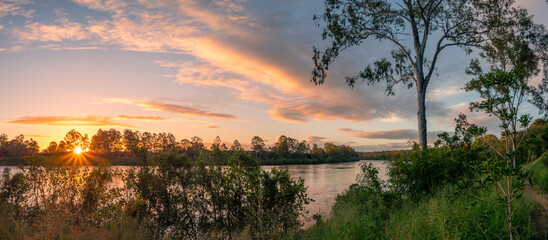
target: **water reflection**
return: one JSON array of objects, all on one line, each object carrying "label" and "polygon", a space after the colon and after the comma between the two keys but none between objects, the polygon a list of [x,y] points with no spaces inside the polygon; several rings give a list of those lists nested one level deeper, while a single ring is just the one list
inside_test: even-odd
[{"label": "water reflection", "polygon": [[[335,202],[335,198],[352,184],[356,182],[356,178],[360,171],[359,165],[364,162],[372,163],[374,167],[379,170],[379,178],[382,180],[388,180],[387,167],[384,161],[370,160],[363,160],[358,162],[326,164],[310,165],[293,165],[277,166],[275,167],[287,169],[291,176],[295,178],[301,177],[305,180],[305,184],[308,188],[307,192],[309,197],[315,200],[306,207],[309,212],[309,217],[316,213],[320,213],[325,217],[329,215],[331,208]],[[262,166],[262,169],[269,170],[275,166]]]}]

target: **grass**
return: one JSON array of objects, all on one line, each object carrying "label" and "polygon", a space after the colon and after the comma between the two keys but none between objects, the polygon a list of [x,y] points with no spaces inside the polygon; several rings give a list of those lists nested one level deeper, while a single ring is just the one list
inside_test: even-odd
[{"label": "grass", "polygon": [[[387,199],[377,195],[367,196],[368,193],[358,189],[351,189],[345,193],[346,197],[337,199],[331,218],[323,222],[319,222],[311,228],[287,237],[293,239],[487,239],[506,239],[507,233],[504,206],[476,201],[465,195],[456,193],[452,186],[447,186],[432,196],[426,196],[417,201],[405,200],[396,202],[391,206],[386,205]],[[530,217],[535,205],[523,197],[514,202],[515,211],[513,217],[514,226],[517,226],[514,235],[516,239],[530,239],[534,234],[530,228]],[[483,190],[477,193],[483,197],[494,200],[496,196],[493,190]]]},{"label": "grass", "polygon": [[536,185],[541,189],[546,192],[548,192],[548,154],[545,153],[540,157],[532,163],[531,162],[532,166],[530,169],[530,175],[535,185]]}]

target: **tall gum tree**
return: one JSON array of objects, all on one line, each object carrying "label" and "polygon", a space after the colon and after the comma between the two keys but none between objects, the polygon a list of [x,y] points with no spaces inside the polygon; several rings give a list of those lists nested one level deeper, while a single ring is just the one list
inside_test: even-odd
[{"label": "tall gum tree", "polygon": [[428,86],[434,75],[440,54],[449,47],[455,46],[463,48],[467,53],[471,52],[472,47],[477,47],[484,41],[490,28],[499,27],[500,23],[493,20],[510,15],[508,9],[512,8],[513,0],[395,0],[391,1],[383,0],[325,0],[325,11],[322,15],[314,16],[314,20],[318,20],[318,26],[325,24],[322,38],[332,40],[330,47],[322,51],[314,47],[312,80],[317,86],[325,81],[330,65],[343,50],[362,44],[366,40],[370,38],[391,42],[394,48],[391,52],[391,58],[382,58],[368,65],[356,75],[346,77],[346,83],[353,88],[357,80],[362,80],[368,84],[386,82],[386,95],[394,95],[393,87],[397,84],[404,84],[409,88],[415,88],[417,93],[417,112],[419,140],[422,149],[426,148],[427,142],[426,95]]}]

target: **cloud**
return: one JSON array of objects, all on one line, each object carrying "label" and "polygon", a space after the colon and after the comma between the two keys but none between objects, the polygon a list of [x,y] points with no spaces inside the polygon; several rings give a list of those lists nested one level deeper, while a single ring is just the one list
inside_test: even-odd
[{"label": "cloud", "polygon": [[[97,98],[106,103],[119,103],[132,105],[141,107],[147,110],[159,111],[166,112],[183,115],[188,115],[195,116],[216,118],[220,119],[233,120],[238,120],[238,118],[231,114],[210,112],[194,107],[176,104],[163,103],[155,101],[144,101],[135,99],[121,98]],[[202,120],[188,119],[180,119],[187,121],[200,121]]]},{"label": "cloud", "polygon": [[[329,78],[324,86],[315,86],[309,82],[312,65],[310,51],[304,51],[321,38],[310,29],[313,23],[310,17],[315,9],[307,7],[308,3],[298,1],[286,3],[287,9],[228,1],[207,2],[203,1],[147,1],[135,2],[74,0],[79,4],[95,10],[104,11],[109,16],[104,19],[92,15],[86,23],[69,22],[53,24],[29,23],[24,27],[12,32],[16,39],[32,41],[90,40],[85,42],[118,47],[125,50],[174,53],[187,55],[191,60],[175,63],[157,61],[161,66],[178,68],[177,74],[173,76],[178,83],[200,86],[231,88],[236,97],[242,100],[267,104],[269,115],[275,119],[293,122],[305,122],[313,119],[324,120],[369,121],[375,119],[401,119],[414,116],[416,110],[415,95],[412,90],[393,97],[387,97],[377,88],[358,86],[352,92],[344,82],[344,76],[336,72],[354,73],[358,71],[352,67],[357,64],[348,61],[333,67]],[[428,116],[444,116],[448,113],[446,105],[438,101],[428,101]],[[210,113],[164,106],[164,110],[202,115]],[[229,119],[234,116],[222,114],[214,117]],[[299,12],[287,10],[304,7],[307,11]]]},{"label": "cloud", "polygon": [[59,25],[47,25],[36,23],[27,24],[22,28],[15,28],[12,32],[19,40],[24,41],[55,42],[59,42],[65,40],[69,40],[73,41],[86,39],[89,38],[85,31],[79,23],[71,22],[65,22],[63,23],[59,23]]},{"label": "cloud", "polygon": [[222,128],[214,125],[199,126],[201,125],[193,125],[192,127],[196,128],[211,129],[219,129]]},{"label": "cloud", "polygon": [[[407,129],[397,129],[385,131],[374,131],[370,132],[355,130],[348,128],[341,128],[336,130],[347,133],[353,136],[358,138],[375,139],[405,139],[410,140],[418,138],[418,134],[417,130]],[[430,141],[436,138],[441,131],[432,131],[427,133]]]},{"label": "cloud", "polygon": [[457,86],[444,86],[443,88],[439,88],[433,89],[429,92],[429,99],[441,99],[449,97],[454,96],[460,95],[466,93],[461,87]]},{"label": "cloud", "polygon": [[127,5],[124,1],[116,0],[71,0],[74,2],[82,6],[85,6],[91,9],[102,11],[113,11],[121,8]]},{"label": "cloud", "polygon": [[319,143],[323,141],[323,140],[327,138],[323,137],[317,136],[308,136],[304,139],[308,142],[313,143]]},{"label": "cloud", "polygon": [[177,114],[186,115],[199,116],[217,118],[221,119],[234,120],[238,119],[234,115],[222,113],[218,113],[210,112],[191,107],[180,105],[160,103],[158,102],[146,102],[141,104],[141,105],[153,110],[168,112]]},{"label": "cloud", "polygon": [[97,116],[86,116],[82,117],[64,116],[28,116],[9,121],[1,122],[7,124],[37,125],[58,126],[115,126],[131,128],[135,126],[116,122],[113,122],[111,117]]},{"label": "cloud", "polygon": [[416,130],[406,129],[398,129],[387,131],[377,131],[369,132],[354,130],[347,128],[336,129],[338,130],[349,134],[353,136],[358,138],[377,139],[413,139],[417,137],[417,132]]},{"label": "cloud", "polygon": [[52,136],[42,135],[24,135],[25,137],[36,138],[48,138]]},{"label": "cloud", "polygon": [[176,82],[183,84],[190,84],[198,86],[215,87],[224,87],[234,89],[241,91],[245,91],[245,88],[249,86],[248,82],[238,79],[236,75],[226,74],[226,72],[205,62],[194,61],[192,62],[182,62],[176,63],[164,61],[156,61],[156,63],[165,68],[178,68],[178,72],[175,77]]},{"label": "cloud", "polygon": [[352,146],[356,151],[361,152],[383,151],[391,151],[398,150],[411,149],[412,145],[412,142],[393,142],[395,143],[390,143],[374,145],[360,145]]},{"label": "cloud", "polygon": [[24,9],[24,5],[30,4],[32,2],[27,0],[13,1],[8,1],[10,0],[6,1],[1,1],[0,4],[0,18],[2,18],[8,15],[14,15],[12,16],[18,15],[25,16],[23,17],[29,18],[33,15],[34,11],[35,10],[32,10]]},{"label": "cloud", "polygon": [[167,120],[169,119],[161,117],[153,116],[135,116],[119,115],[114,116],[117,118],[129,120],[147,121],[162,121]]}]

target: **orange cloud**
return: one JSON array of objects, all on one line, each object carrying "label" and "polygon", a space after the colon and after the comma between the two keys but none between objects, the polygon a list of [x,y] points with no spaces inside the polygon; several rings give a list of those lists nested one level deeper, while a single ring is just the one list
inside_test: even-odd
[{"label": "orange cloud", "polygon": [[59,25],[48,25],[36,23],[28,24],[23,27],[25,28],[14,28],[13,33],[19,40],[28,41],[28,40],[32,41],[49,42],[47,41],[59,42],[63,40],[81,40],[86,39],[89,37],[85,31],[79,23],[71,22],[67,22],[63,23],[59,23]]},{"label": "orange cloud", "polygon": [[76,117],[66,116],[51,116],[35,117],[27,116],[14,120],[3,122],[1,123],[10,124],[37,125],[60,126],[112,126],[127,127],[131,128],[135,126],[121,123],[113,122],[111,117],[95,116]]},{"label": "orange cloud", "polygon": [[159,117],[153,116],[135,116],[119,115],[114,116],[117,118],[131,120],[148,121],[163,121],[168,119],[166,118]]},{"label": "orange cloud", "polygon": [[[137,106],[142,107],[148,110],[167,112],[176,114],[206,117],[210,117],[214,118],[232,120],[238,120],[238,118],[231,114],[210,112],[193,107],[186,106],[182,105],[171,104],[154,101],[146,101],[134,99],[124,98],[97,98],[101,100],[100,104],[101,103],[119,103]],[[207,121],[195,119],[188,119],[185,118],[181,119],[176,119],[183,121],[191,121],[202,122],[210,124],[214,124],[217,122],[211,121]],[[174,99],[166,99],[172,101]]]},{"label": "orange cloud", "polygon": [[193,125],[194,128],[198,128],[213,129],[219,129],[222,128],[214,125],[198,126],[200,125]]},{"label": "orange cloud", "polygon": [[180,105],[160,103],[158,102],[146,102],[139,105],[145,106],[150,109],[167,112],[184,115],[202,116],[223,119],[234,120],[238,119],[234,115],[222,113],[218,113],[210,112],[191,107]]},{"label": "orange cloud", "polygon": [[40,135],[24,135],[25,137],[36,138],[48,138],[52,136]]}]

